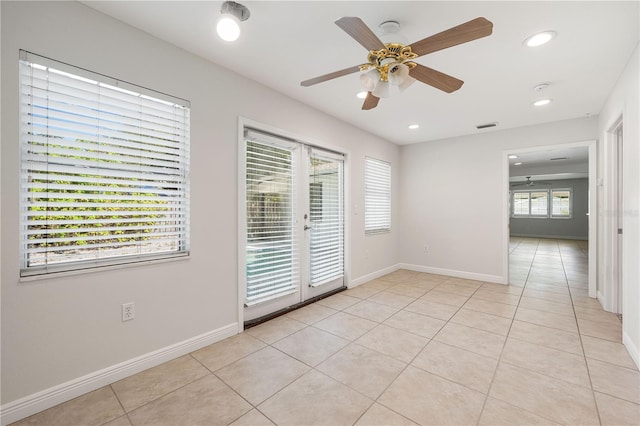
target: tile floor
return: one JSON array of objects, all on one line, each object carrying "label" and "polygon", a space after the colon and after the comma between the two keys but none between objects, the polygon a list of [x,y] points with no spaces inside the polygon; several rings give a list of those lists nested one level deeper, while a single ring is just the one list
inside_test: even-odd
[{"label": "tile floor", "polygon": [[90,393],[20,421],[18,425],[317,425],[510,425],[523,424],[640,425],[640,373],[621,343],[621,324],[617,316],[603,311],[598,302],[586,296],[586,242],[513,238],[511,249],[512,285],[506,286],[401,270],[320,301],[215,344]]}]

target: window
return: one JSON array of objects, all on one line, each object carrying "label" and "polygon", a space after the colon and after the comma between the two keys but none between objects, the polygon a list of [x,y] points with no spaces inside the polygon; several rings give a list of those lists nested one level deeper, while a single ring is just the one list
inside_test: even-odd
[{"label": "window", "polygon": [[551,217],[556,218],[572,218],[572,193],[571,189],[555,189],[551,190],[551,194],[552,206]]},{"label": "window", "polygon": [[513,191],[513,217],[548,217],[548,191],[545,190],[541,191]]},{"label": "window", "polygon": [[371,158],[365,156],[365,234],[370,234],[390,231],[391,227],[391,167],[389,163]]},{"label": "window", "polygon": [[22,51],[20,60],[21,230],[21,276],[28,276],[187,255],[189,250],[189,103],[168,96]]}]

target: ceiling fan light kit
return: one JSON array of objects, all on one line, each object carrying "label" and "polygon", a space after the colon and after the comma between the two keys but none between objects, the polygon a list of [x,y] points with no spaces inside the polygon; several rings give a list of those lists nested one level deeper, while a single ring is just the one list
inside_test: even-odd
[{"label": "ceiling fan light kit", "polygon": [[[448,75],[414,62],[418,57],[484,37],[492,33],[493,24],[482,16],[409,45],[396,42],[383,43],[377,35],[358,17],[342,17],[334,23],[369,51],[366,63],[303,81],[301,85],[306,87],[356,72],[361,71],[361,82],[368,94],[362,106],[363,110],[376,108],[380,97],[390,97],[390,85],[401,92],[418,80],[426,84],[448,93],[456,91],[463,85],[463,81]],[[395,35],[400,27],[396,21],[386,21],[379,26],[379,33]]]},{"label": "ceiling fan light kit", "polygon": [[250,15],[249,9],[244,5],[231,1],[225,1],[222,5],[220,10],[221,16],[218,20],[216,27],[217,34],[222,40],[231,42],[237,40],[240,35],[240,27],[239,23],[248,19]]}]

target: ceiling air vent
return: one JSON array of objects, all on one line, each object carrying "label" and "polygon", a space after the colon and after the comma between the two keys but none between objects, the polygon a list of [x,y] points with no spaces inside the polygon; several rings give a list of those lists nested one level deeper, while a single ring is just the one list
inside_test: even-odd
[{"label": "ceiling air vent", "polygon": [[555,158],[550,158],[550,161],[567,160],[568,158],[566,157],[559,157]]},{"label": "ceiling air vent", "polygon": [[476,126],[477,129],[483,129],[488,128],[495,127],[499,124],[496,122],[492,122],[494,123],[488,123]]}]

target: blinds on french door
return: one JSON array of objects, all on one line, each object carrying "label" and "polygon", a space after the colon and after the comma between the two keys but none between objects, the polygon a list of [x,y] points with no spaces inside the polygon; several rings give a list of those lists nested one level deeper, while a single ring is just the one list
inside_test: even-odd
[{"label": "blinds on french door", "polygon": [[296,216],[295,207],[295,179],[296,167],[293,147],[284,141],[249,130],[246,136],[246,258],[246,301],[249,305],[294,291],[299,287],[299,264],[297,238],[294,226]]},{"label": "blinds on french door", "polygon": [[344,276],[344,176],[343,157],[316,149],[311,149],[309,159],[309,203],[310,235],[309,248],[310,286],[318,286]]}]

